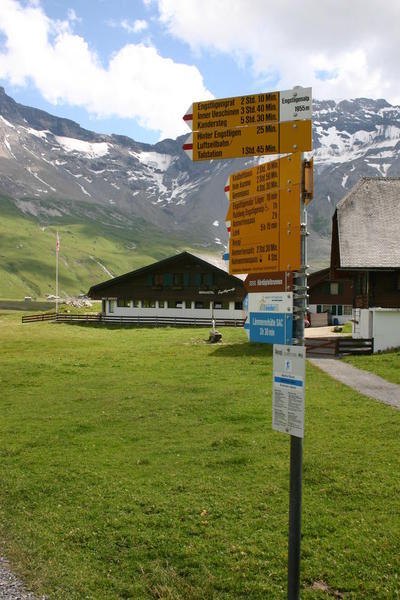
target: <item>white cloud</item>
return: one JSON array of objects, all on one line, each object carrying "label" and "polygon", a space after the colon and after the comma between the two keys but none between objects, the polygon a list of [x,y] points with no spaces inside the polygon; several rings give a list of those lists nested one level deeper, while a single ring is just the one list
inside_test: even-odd
[{"label": "white cloud", "polygon": [[400,65],[397,54],[400,43],[400,1],[388,0],[380,4],[373,0],[303,0],[299,2],[284,0],[275,3],[262,0],[201,0],[157,0],[160,19],[170,34],[190,45],[194,52],[209,51],[224,53],[234,57],[240,66],[251,68],[253,76],[270,89],[271,82],[283,89],[299,84],[307,86],[312,84],[315,98],[355,97],[359,96],[384,97],[395,103],[400,103]]},{"label": "white cloud", "polygon": [[78,17],[74,9],[73,8],[69,8],[68,11],[68,20],[71,22],[80,22],[83,20],[79,17]]},{"label": "white cloud", "polygon": [[120,22],[121,27],[130,33],[139,33],[147,29],[148,25],[147,21],[143,20],[135,20],[132,25],[128,20],[125,19]]},{"label": "white cloud", "polygon": [[128,44],[112,55],[107,66],[102,65],[98,56],[82,37],[74,34],[68,21],[54,21],[48,18],[39,5],[22,6],[17,0],[1,0],[2,8],[0,12],[0,31],[6,38],[3,50],[0,54],[0,78],[7,80],[14,85],[26,85],[29,81],[33,83],[46,100],[54,104],[61,103],[84,107],[92,114],[103,117],[115,116],[136,119],[141,126],[160,132],[160,137],[174,137],[188,130],[181,118],[194,98],[212,98],[211,93],[205,88],[201,74],[195,66],[177,63],[171,59],[162,57],[155,48],[141,44]]}]

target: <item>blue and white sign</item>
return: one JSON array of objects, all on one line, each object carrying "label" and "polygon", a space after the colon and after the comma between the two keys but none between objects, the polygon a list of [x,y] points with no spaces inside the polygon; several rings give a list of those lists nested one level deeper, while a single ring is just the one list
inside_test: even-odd
[{"label": "blue and white sign", "polygon": [[248,320],[249,336],[250,342],[254,342],[272,344],[291,344],[293,333],[293,292],[263,293],[248,293],[249,316]]},{"label": "blue and white sign", "polygon": [[305,346],[274,345],[273,364],[273,399],[272,426],[274,430],[286,433],[300,438],[304,437],[305,388]]},{"label": "blue and white sign", "polygon": [[272,344],[291,344],[292,340],[293,320],[293,315],[285,313],[249,312],[249,320],[250,342],[254,342]]},{"label": "blue and white sign", "polygon": [[293,313],[293,292],[252,292],[248,294],[249,312],[284,313]]}]

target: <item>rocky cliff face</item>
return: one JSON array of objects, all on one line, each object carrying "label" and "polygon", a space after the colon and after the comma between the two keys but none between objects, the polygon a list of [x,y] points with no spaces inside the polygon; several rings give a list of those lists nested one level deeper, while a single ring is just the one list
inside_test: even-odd
[{"label": "rocky cliff face", "polygon": [[[222,189],[230,173],[255,163],[255,159],[192,163],[182,151],[183,136],[175,140],[165,140],[154,145],[143,144],[123,136],[97,134],[82,128],[73,121],[56,117],[40,110],[18,104],[0,88],[0,192],[13,198],[19,209],[40,219],[46,217],[61,218],[73,207],[89,217],[94,206],[107,218],[124,226],[129,217],[139,217],[153,226],[178,235],[182,232],[193,237],[199,244],[221,250],[227,239],[224,221],[228,204]],[[340,102],[315,100],[313,136],[315,175],[315,199],[310,206],[311,252],[327,258],[329,250],[330,222],[335,205],[362,176],[400,176],[400,107],[392,106],[385,101],[360,98]]]}]

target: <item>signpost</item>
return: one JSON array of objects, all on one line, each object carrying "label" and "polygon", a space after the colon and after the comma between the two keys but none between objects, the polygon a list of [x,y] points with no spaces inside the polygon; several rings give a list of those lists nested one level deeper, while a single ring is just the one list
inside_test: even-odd
[{"label": "signpost", "polygon": [[311,125],[311,120],[304,120],[248,126],[249,127],[228,127],[221,129],[203,129],[190,134],[183,145],[183,149],[190,158],[194,161],[237,158],[295,152],[305,152],[311,150],[312,146]]},{"label": "signpost", "polygon": [[304,438],[304,412],[305,390],[305,346],[300,347],[288,345],[281,345],[275,344],[273,351],[273,409],[272,426],[274,430],[286,433],[300,438]]},{"label": "signpost", "polygon": [[288,156],[259,165],[255,167],[234,173],[230,176],[224,189],[227,196],[230,202],[258,194],[283,188],[301,184],[301,153],[297,152]]},{"label": "signpost", "polygon": [[229,273],[235,274],[282,271],[297,271],[300,266],[300,185],[288,189],[270,192],[250,197],[244,200],[236,200],[231,203],[231,212],[229,248],[230,259],[229,266]]},{"label": "signpost", "polygon": [[240,96],[193,103],[183,117],[189,128],[196,132],[206,129],[219,129],[288,121],[300,119],[312,119],[312,96],[310,87],[306,88],[297,87],[290,90],[264,93],[252,95]]},{"label": "signpost", "polygon": [[292,340],[293,316],[293,292],[273,293],[266,293],[250,293],[248,302],[249,320],[250,342],[256,342],[274,344],[290,344]]},{"label": "signpost", "polygon": [[244,327],[251,341],[274,344],[273,391],[273,429],[290,434],[290,474],[288,576],[288,600],[299,600],[302,485],[302,439],[304,434],[305,366],[304,322],[307,300],[306,204],[313,198],[313,161],[304,161],[302,153],[312,149],[311,121],[312,115],[311,88],[296,87],[291,90],[193,103],[183,118],[192,132],[183,145],[184,152],[194,161],[237,158],[290,153],[290,155],[231,175],[225,187],[230,203],[225,223],[229,232],[229,273],[234,274],[248,274],[245,284],[249,293],[245,301],[249,313]]},{"label": "signpost", "polygon": [[292,291],[293,287],[293,272],[276,272],[274,273],[263,273],[249,274],[244,282],[246,290],[249,292],[269,292],[288,291]]}]

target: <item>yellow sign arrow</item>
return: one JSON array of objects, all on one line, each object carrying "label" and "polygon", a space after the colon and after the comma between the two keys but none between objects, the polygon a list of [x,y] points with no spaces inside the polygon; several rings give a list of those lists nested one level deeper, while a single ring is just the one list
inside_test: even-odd
[{"label": "yellow sign arrow", "polygon": [[305,120],[256,126],[220,129],[208,129],[192,133],[182,147],[192,160],[197,161],[216,159],[226,159],[260,155],[267,155],[285,153],[310,151],[312,147],[311,121]]}]

